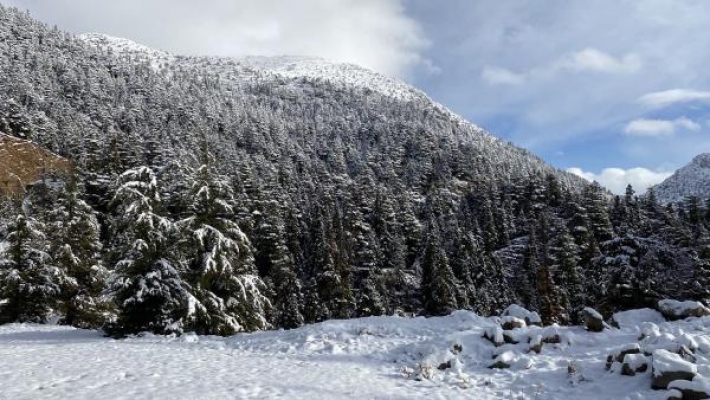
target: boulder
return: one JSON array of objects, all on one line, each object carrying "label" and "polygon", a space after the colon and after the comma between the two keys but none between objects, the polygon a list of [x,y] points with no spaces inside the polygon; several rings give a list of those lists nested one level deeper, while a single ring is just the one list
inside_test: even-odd
[{"label": "boulder", "polygon": [[541,335],[537,335],[535,336],[530,338],[529,344],[528,353],[534,353],[539,354],[541,351],[543,346],[542,337]]},{"label": "boulder", "polygon": [[504,331],[503,334],[504,342],[508,344],[516,344],[520,343],[520,336],[525,336],[524,339],[527,340],[527,336],[525,335],[516,335],[514,332],[510,331]]},{"label": "boulder", "polygon": [[546,344],[558,344],[562,342],[562,335],[560,334],[559,327],[555,324],[556,325],[549,326],[543,329],[541,334],[542,336],[542,342]]},{"label": "boulder", "polygon": [[604,330],[606,325],[605,324],[602,315],[597,311],[589,307],[585,307],[582,313],[583,318],[585,322],[585,326],[588,331],[593,332],[600,332]]},{"label": "boulder", "polygon": [[697,374],[697,366],[685,360],[679,355],[663,349],[660,349],[653,352],[653,360],[652,389],[667,389],[671,382],[679,380],[692,381]]},{"label": "boulder", "polygon": [[693,381],[681,380],[672,382],[668,385],[669,389],[680,391],[682,395],[682,400],[699,400],[710,399],[710,379],[704,378],[698,375],[693,378]]},{"label": "boulder", "polygon": [[653,309],[647,308],[642,309],[628,310],[615,313],[612,316],[610,324],[617,328],[631,328],[639,326],[647,322],[659,324],[666,321],[662,314]]},{"label": "boulder", "polygon": [[683,396],[682,392],[676,389],[669,389],[667,393],[667,399],[665,400],[683,400]]},{"label": "boulder", "polygon": [[501,323],[502,329],[507,330],[511,330],[519,328],[523,328],[527,326],[526,321],[520,318],[512,316],[503,316],[501,319]]},{"label": "boulder", "polygon": [[665,318],[672,321],[693,317],[697,317],[710,316],[710,308],[707,307],[700,302],[696,301],[681,301],[666,299],[658,302],[658,309]]},{"label": "boulder", "polygon": [[493,362],[488,368],[495,369],[505,369],[510,368],[512,364],[516,358],[515,354],[511,351],[506,351],[496,357]]},{"label": "boulder", "polygon": [[451,360],[444,362],[440,364],[439,365],[437,368],[439,370],[444,370],[448,369],[452,367]]},{"label": "boulder", "polygon": [[505,339],[503,334],[503,330],[500,326],[496,326],[489,327],[489,328],[485,330],[483,337],[488,340],[492,343],[497,347],[501,346],[505,343]]},{"label": "boulder", "polygon": [[621,375],[634,376],[638,373],[644,372],[648,370],[648,361],[646,357],[642,354],[628,354],[623,357]]},{"label": "boulder", "polygon": [[606,369],[609,370],[614,362],[623,363],[626,356],[641,353],[641,347],[636,342],[631,344],[627,345],[620,348],[612,354],[608,355],[606,363]]},{"label": "boulder", "polygon": [[516,304],[512,304],[504,310],[501,316],[504,317],[515,317],[523,320],[529,326],[533,325],[540,326],[542,325],[542,321],[538,313],[530,311]]}]

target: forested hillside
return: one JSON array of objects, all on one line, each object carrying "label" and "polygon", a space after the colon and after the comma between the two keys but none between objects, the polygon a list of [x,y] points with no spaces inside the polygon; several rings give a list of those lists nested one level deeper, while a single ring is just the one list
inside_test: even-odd
[{"label": "forested hillside", "polygon": [[244,330],[293,327],[327,319],[386,314],[442,315],[461,308],[492,315],[514,301],[541,313],[545,322],[573,322],[583,305],[595,306],[606,312],[652,304],[660,297],[707,298],[710,276],[707,226],[710,216],[706,209],[660,207],[652,195],[640,200],[630,188],[626,196],[612,199],[604,189],[551,167],[532,154],[501,141],[398,81],[354,67],[300,59],[231,59],[180,57],[92,34],[81,39],[49,27],[16,10],[0,7],[0,131],[34,142],[75,163],[76,175],[34,187],[21,199],[6,199],[0,218],[0,242],[4,242],[0,265],[0,322],[43,321],[57,314],[63,323],[104,329],[117,336],[147,330],[160,333],[189,331],[225,335]]}]

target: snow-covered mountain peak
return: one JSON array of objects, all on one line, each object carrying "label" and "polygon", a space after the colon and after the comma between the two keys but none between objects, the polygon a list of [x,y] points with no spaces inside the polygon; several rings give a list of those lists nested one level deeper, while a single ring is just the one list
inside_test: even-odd
[{"label": "snow-covered mountain peak", "polygon": [[704,199],[710,197],[710,153],[705,153],[694,157],[690,163],[676,171],[673,175],[661,183],[654,187],[654,189],[660,202],[664,203],[681,201],[688,196],[698,196]]},{"label": "snow-covered mountain peak", "polygon": [[96,47],[106,50],[110,50],[118,53],[127,54],[137,54],[152,55],[156,57],[167,56],[170,54],[169,53],[151,48],[128,39],[116,37],[100,33],[85,33],[78,36],[78,38]]},{"label": "snow-covered mountain peak", "polygon": [[431,102],[438,109],[447,114],[453,119],[468,126],[479,133],[484,133],[483,129],[468,121],[431,99],[423,92],[397,78],[385,75],[354,64],[336,62],[316,57],[294,56],[247,56],[230,58],[210,57],[182,57],[160,50],[156,50],[128,39],[120,38],[98,33],[89,33],[78,36],[81,40],[104,50],[110,50],[116,53],[146,59],[156,68],[164,68],[172,64],[198,64],[202,67],[208,62],[211,70],[221,70],[225,74],[237,78],[249,79],[254,70],[284,78],[293,79],[303,78],[328,81],[348,87],[370,90],[398,100],[409,101],[424,101]]},{"label": "snow-covered mountain peak", "polygon": [[692,160],[691,165],[695,165],[699,168],[710,169],[710,153],[704,153],[697,156]]}]

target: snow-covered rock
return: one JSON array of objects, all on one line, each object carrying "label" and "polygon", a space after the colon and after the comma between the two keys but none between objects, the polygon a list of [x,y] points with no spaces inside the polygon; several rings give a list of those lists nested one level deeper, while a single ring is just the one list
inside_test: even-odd
[{"label": "snow-covered rock", "polygon": [[670,320],[674,320],[683,319],[691,317],[697,317],[710,316],[710,308],[707,307],[700,302],[696,301],[680,301],[668,299],[658,301],[658,306],[659,310],[663,316]]},{"label": "snow-covered rock", "polygon": [[511,316],[503,316],[501,319],[501,327],[505,330],[511,330],[519,328],[523,328],[527,326],[525,320],[517,317]]},{"label": "snow-covered rock", "polygon": [[645,372],[648,368],[648,360],[646,356],[642,354],[626,354],[623,359],[622,363],[622,367],[621,374],[629,376],[634,376],[638,373]]},{"label": "snow-covered rock", "polygon": [[501,315],[503,317],[513,317],[524,320],[527,325],[541,325],[542,321],[540,315],[536,312],[530,311],[516,304],[512,304],[506,308]]},{"label": "snow-covered rock", "polygon": [[652,387],[655,389],[666,389],[671,382],[678,380],[684,380],[691,381],[697,374],[697,366],[685,360],[677,354],[661,349],[653,352],[653,370]]},{"label": "snow-covered rock", "polygon": [[637,354],[641,353],[641,346],[637,343],[632,343],[623,346],[607,356],[606,368],[608,371],[615,362],[619,363],[623,363],[627,355]]},{"label": "snow-covered rock", "polygon": [[678,380],[671,382],[668,386],[669,389],[675,389],[681,392],[683,400],[697,400],[710,399],[710,379],[697,375],[691,381],[685,380]]},{"label": "snow-covered rock", "polygon": [[501,346],[505,344],[504,331],[500,326],[496,325],[486,329],[483,337],[491,342],[496,346]]},{"label": "snow-covered rock", "polygon": [[600,332],[604,330],[605,324],[602,315],[597,311],[590,307],[585,307],[582,312],[584,318],[585,324],[586,329],[591,332]]},{"label": "snow-covered rock", "polygon": [[656,324],[665,322],[665,319],[662,314],[655,310],[648,308],[624,311],[613,314],[612,318],[613,324],[617,327],[622,328],[626,327],[639,326],[646,322],[648,322]]}]

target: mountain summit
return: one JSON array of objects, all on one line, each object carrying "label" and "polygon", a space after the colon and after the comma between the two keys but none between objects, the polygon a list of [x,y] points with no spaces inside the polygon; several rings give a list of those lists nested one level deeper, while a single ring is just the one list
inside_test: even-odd
[{"label": "mountain summit", "polygon": [[688,196],[697,196],[702,199],[706,199],[710,197],[710,153],[705,153],[697,156],[687,165],[679,169],[671,176],[661,183],[653,187],[660,202],[665,203],[681,201]]}]

